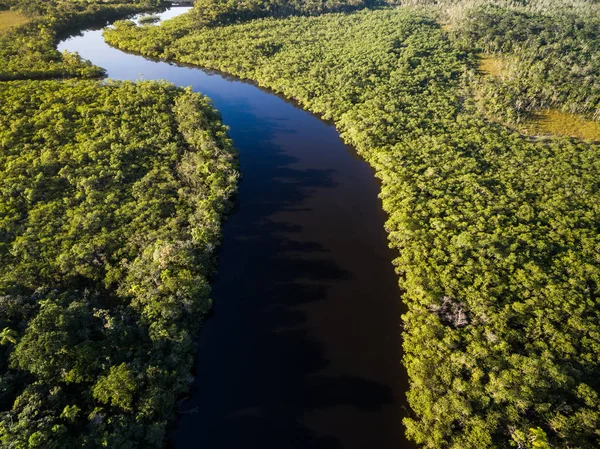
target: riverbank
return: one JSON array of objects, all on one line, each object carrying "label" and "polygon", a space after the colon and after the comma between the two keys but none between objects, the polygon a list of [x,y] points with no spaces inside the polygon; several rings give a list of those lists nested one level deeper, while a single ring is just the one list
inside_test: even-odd
[{"label": "riverbank", "polygon": [[123,4],[56,3],[44,1],[27,7],[51,11],[32,18],[30,23],[1,35],[2,75],[19,81],[0,81],[0,310],[0,446],[39,448],[99,447],[163,448],[176,400],[188,390],[197,332],[211,308],[209,277],[214,271],[214,251],[220,241],[222,216],[230,209],[238,178],[236,154],[217,113],[204,96],[166,83],[124,83],[83,80],[105,72],[73,54],[60,54],[54,47],[56,38],[76,26],[149,8],[145,5]]},{"label": "riverbank", "polygon": [[383,226],[385,219],[377,194],[380,188],[369,166],[356,157],[355,152],[343,144],[334,128],[276,96],[228,76],[162,62],[155,62],[111,48],[103,41],[101,32],[89,31],[60,45],[106,68],[108,76],[115,79],[166,79],[178,85],[188,85],[209,96],[220,113],[239,152],[242,175],[238,199],[239,209],[227,219],[219,260],[219,273],[213,284],[215,311],[201,332],[192,396],[178,408],[182,414],[172,433],[173,446],[187,448],[197,440],[212,448],[259,446],[263,448],[321,448],[410,447],[399,424],[405,414],[405,375],[399,362],[402,350],[398,328],[402,311],[397,284]]},{"label": "riverbank", "polygon": [[[227,26],[196,27],[187,19],[176,20],[159,27],[136,28],[123,22],[104,34],[108,42],[127,50],[216,69],[253,80],[298,101],[304,107],[334,121],[342,136],[375,168],[382,183],[383,206],[390,216],[385,226],[392,246],[400,251],[395,263],[409,311],[404,316],[404,361],[410,377],[409,402],[414,414],[404,420],[410,438],[427,447],[505,447],[535,438],[559,447],[592,445],[596,438],[594,420],[583,422],[577,416],[597,416],[595,344],[589,332],[597,328],[598,309],[593,301],[598,270],[587,262],[595,258],[598,192],[595,186],[599,155],[596,144],[558,138],[548,142],[533,142],[511,130],[487,121],[476,108],[468,86],[476,55],[459,46],[421,9],[403,9],[259,20]],[[567,399],[571,409],[554,413]],[[547,423],[562,423],[559,430]]]}]

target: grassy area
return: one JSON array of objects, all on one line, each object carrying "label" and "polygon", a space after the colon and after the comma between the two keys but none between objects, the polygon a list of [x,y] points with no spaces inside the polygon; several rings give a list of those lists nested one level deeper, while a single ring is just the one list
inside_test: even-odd
[{"label": "grassy area", "polygon": [[575,114],[571,114],[556,110],[544,110],[533,115],[531,119],[524,124],[523,130],[526,134],[539,135],[555,135],[576,137],[585,140],[600,141],[600,123],[595,121],[585,119]]},{"label": "grassy area", "polygon": [[504,63],[502,58],[497,57],[489,55],[485,55],[480,58],[479,66],[479,70],[482,74],[491,76],[495,77],[499,77],[503,74],[504,68]]},{"label": "grassy area", "polygon": [[450,32],[453,30],[454,26],[452,23],[445,23],[439,22],[440,26],[441,29],[446,32]]},{"label": "grassy area", "polygon": [[17,26],[25,24],[29,22],[29,19],[25,16],[19,13],[12,11],[0,11],[0,34],[11,28]]},{"label": "grassy area", "polygon": [[[592,120],[587,119],[579,115],[561,111],[556,109],[544,109],[533,112],[529,118],[524,121],[521,125],[514,125],[519,131],[525,134],[535,136],[566,136],[578,138],[585,140],[600,141],[600,123]],[[505,60],[500,57],[487,54],[480,57],[479,64],[479,73],[485,76],[500,78],[507,74],[507,66]],[[494,120],[494,117],[487,117]]]}]

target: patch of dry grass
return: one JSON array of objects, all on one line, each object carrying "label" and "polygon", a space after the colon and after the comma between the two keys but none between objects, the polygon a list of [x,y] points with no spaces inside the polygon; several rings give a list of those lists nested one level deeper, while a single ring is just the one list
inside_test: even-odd
[{"label": "patch of dry grass", "polygon": [[589,120],[577,115],[555,110],[544,110],[537,113],[522,126],[524,133],[537,136],[552,135],[567,136],[579,138],[585,140],[600,141],[600,122]]},{"label": "patch of dry grass", "polygon": [[441,29],[447,33],[453,30],[454,28],[454,24],[447,22],[445,23],[439,23]]},{"label": "patch of dry grass", "polygon": [[479,70],[482,74],[495,77],[499,77],[503,75],[505,69],[505,65],[503,59],[501,58],[489,55],[484,56],[480,57],[479,66]]},{"label": "patch of dry grass", "polygon": [[2,33],[13,27],[17,26],[22,25],[29,22],[29,19],[25,16],[19,13],[12,11],[0,11],[0,33]]}]

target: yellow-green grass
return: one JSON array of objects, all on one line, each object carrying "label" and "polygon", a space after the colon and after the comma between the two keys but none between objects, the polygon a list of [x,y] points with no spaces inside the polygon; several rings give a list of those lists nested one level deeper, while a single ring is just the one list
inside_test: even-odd
[{"label": "yellow-green grass", "polygon": [[578,115],[551,109],[537,112],[531,118],[523,124],[522,129],[526,134],[539,136],[546,135],[554,135],[574,137],[585,140],[600,141],[600,122],[586,119]]},{"label": "yellow-green grass", "polygon": [[[536,111],[525,123],[518,127],[522,133],[534,136],[565,136],[574,137],[585,140],[600,141],[600,122],[586,119],[578,115],[560,111],[553,109]],[[505,62],[502,58],[491,55],[481,55],[479,63],[479,69],[480,73],[486,76],[500,77],[505,74],[507,68]]]},{"label": "yellow-green grass", "polygon": [[30,21],[26,16],[19,13],[12,11],[0,11],[0,34],[11,28],[17,26],[22,25]]},{"label": "yellow-green grass", "polygon": [[500,77],[503,73],[505,69],[504,59],[490,55],[485,55],[480,57],[479,64],[479,70],[482,74],[495,77]]},{"label": "yellow-green grass", "polygon": [[438,22],[442,30],[448,33],[454,29],[454,25],[451,23],[447,22],[443,23],[444,22]]}]

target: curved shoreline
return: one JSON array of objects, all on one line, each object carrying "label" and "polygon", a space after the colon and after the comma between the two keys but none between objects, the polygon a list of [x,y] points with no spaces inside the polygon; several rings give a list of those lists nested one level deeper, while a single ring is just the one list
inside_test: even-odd
[{"label": "curved shoreline", "polygon": [[412,447],[404,438],[401,422],[405,412],[406,375],[401,365],[400,317],[402,310],[396,276],[391,263],[395,253],[388,248],[384,226],[385,216],[378,198],[380,187],[372,169],[344,144],[333,127],[287,100],[249,83],[165,62],[154,62],[107,47],[99,31],[91,31],[60,44],[106,69],[110,78],[121,79],[154,78],[190,86],[211,98],[222,117],[239,152],[242,174],[237,207],[223,228],[223,243],[219,252],[219,273],[213,284],[214,312],[201,331],[192,397],[181,405],[182,414],[171,435],[172,446],[186,448],[196,442],[207,447],[315,448]]}]

